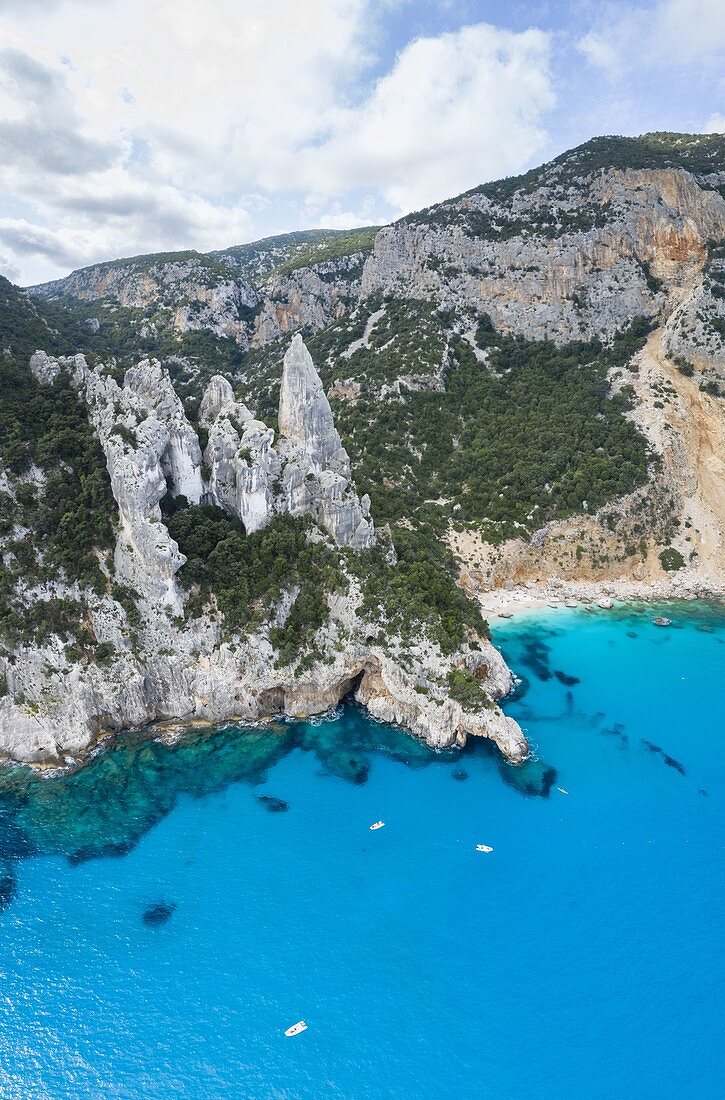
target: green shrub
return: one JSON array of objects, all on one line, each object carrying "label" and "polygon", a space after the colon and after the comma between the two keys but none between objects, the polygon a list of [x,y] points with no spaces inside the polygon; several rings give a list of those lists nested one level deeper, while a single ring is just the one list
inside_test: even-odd
[{"label": "green shrub", "polygon": [[680,552],[673,547],[666,547],[659,555],[659,559],[663,568],[667,571],[676,571],[682,568],[685,564],[684,558]]},{"label": "green shrub", "polygon": [[448,675],[448,690],[451,697],[461,704],[464,709],[473,711],[491,708],[493,704],[490,698],[473,672],[467,669],[452,669]]}]

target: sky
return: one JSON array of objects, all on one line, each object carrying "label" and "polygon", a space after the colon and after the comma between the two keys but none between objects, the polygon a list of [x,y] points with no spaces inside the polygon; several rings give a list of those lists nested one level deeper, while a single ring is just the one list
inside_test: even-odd
[{"label": "sky", "polygon": [[384,223],[491,179],[516,174],[598,134],[636,134],[649,131],[720,132],[725,131],[725,0],[461,0],[0,0],[0,273],[23,285],[54,278],[92,262],[160,250],[219,248],[294,229],[350,227]]}]

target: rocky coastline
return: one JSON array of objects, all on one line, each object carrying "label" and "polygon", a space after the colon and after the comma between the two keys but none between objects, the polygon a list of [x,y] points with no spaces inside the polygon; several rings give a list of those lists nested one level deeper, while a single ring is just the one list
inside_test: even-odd
[{"label": "rocky coastline", "polygon": [[[492,738],[507,761],[521,762],[529,749],[522,731],[494,702],[509,692],[513,679],[501,656],[483,636],[473,637],[450,654],[422,634],[413,645],[391,628],[380,633],[360,613],[362,594],[358,581],[340,556],[345,589],[327,597],[327,619],[316,633],[313,659],[306,664],[280,662],[273,631],[289,617],[298,591],[286,592],[268,622],[243,634],[229,634],[213,600],[198,617],[184,617],[187,598],[176,576],[186,560],[162,519],[160,502],[167,492],[188,504],[205,500],[239,519],[249,533],[265,527],[276,514],[311,517],[310,539],[353,555],[377,542],[367,499],[356,496],[350,466],[317,372],[300,336],[294,337],[285,357],[280,398],[279,438],[237,401],[224,377],[212,378],[200,407],[207,438],[204,451],[165,370],[156,360],[145,360],[126,372],[121,386],[102,364],[91,369],[82,355],[56,360],[39,351],[31,358],[31,371],[43,385],[66,373],[88,406],[90,418],[104,451],[119,520],[113,564],[116,576],[138,596],[131,609],[116,595],[109,565],[107,592],[85,592],[93,635],[108,653],[104,664],[73,661],[57,634],[45,642],[20,644],[0,665],[9,690],[0,701],[0,753],[5,760],[51,768],[74,767],[114,732],[163,720],[251,723],[278,715],[302,718],[326,713],[351,695],[375,718],[401,727],[437,749],[464,745],[468,735]],[[450,695],[449,681],[456,673],[477,690],[461,702]],[[66,594],[57,583],[45,598]]]}]

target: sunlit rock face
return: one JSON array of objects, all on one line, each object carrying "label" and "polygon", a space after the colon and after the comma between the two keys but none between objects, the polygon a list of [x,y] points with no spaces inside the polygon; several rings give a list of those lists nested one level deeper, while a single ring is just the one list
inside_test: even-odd
[{"label": "sunlit rock face", "polygon": [[295,335],[285,356],[280,391],[279,420],[280,436],[275,450],[273,430],[253,418],[245,405],[235,399],[231,384],[221,376],[213,376],[206,390],[200,408],[200,421],[210,435],[204,458],[208,472],[208,499],[240,518],[248,533],[265,526],[275,513],[288,512],[294,515],[310,515],[341,547],[363,549],[375,544],[369,497],[359,498],[354,488],[349,457],[341,442],[322,383],[301,335]]},{"label": "sunlit rock face", "polygon": [[144,360],[126,372],[121,386],[100,366],[91,371],[82,355],[54,360],[40,351],[31,358],[31,370],[40,381],[52,380],[61,369],[67,371],[89,407],[89,416],[105,454],[113,495],[119,510],[119,531],[114,558],[117,578],[147,598],[179,613],[183,602],[174,576],[185,560],[162,521],[159,503],[167,492],[184,496],[192,503],[200,503],[203,492],[201,472],[202,457],[198,437],[188,420],[167,372],[157,360]]},{"label": "sunlit rock face", "polygon": [[499,199],[481,187],[380,230],[363,272],[361,296],[383,293],[436,300],[448,308],[486,310],[498,330],[559,342],[595,336],[606,339],[637,316],[654,317],[662,313],[669,292],[689,285],[705,263],[708,243],[725,238],[725,198],[683,169],[611,169],[562,176],[562,168],[554,163],[542,169],[539,183]]},{"label": "sunlit rock face", "polygon": [[205,463],[209,473],[208,494],[210,501],[239,518],[248,533],[264,527],[273,516],[275,509],[275,483],[280,471],[279,457],[273,448],[274,432],[263,423],[254,419],[244,404],[236,401],[230,382],[218,375],[212,378],[205,392],[200,409],[200,423],[208,429],[209,439],[205,452]]},{"label": "sunlit rock face", "polygon": [[353,484],[349,457],[335,427],[330,406],[314,364],[301,336],[296,334],[285,356],[281,385],[279,415],[280,438],[279,449],[284,461],[283,475],[284,509],[295,515],[310,514],[332,537],[338,545],[361,549],[374,545],[375,533],[369,510],[369,497],[358,498]]}]

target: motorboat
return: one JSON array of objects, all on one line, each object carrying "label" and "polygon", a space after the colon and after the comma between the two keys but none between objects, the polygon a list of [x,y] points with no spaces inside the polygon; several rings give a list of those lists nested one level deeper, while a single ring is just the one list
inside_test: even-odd
[{"label": "motorboat", "polygon": [[308,1025],[303,1021],[299,1021],[285,1030],[285,1036],[291,1037],[299,1034],[308,1029]]},{"label": "motorboat", "polygon": [[493,847],[483,844],[476,844],[476,851],[488,853],[492,852],[494,850]]},{"label": "motorboat", "polygon": [[370,825],[370,830],[375,831],[385,826],[385,821],[379,820]]}]

